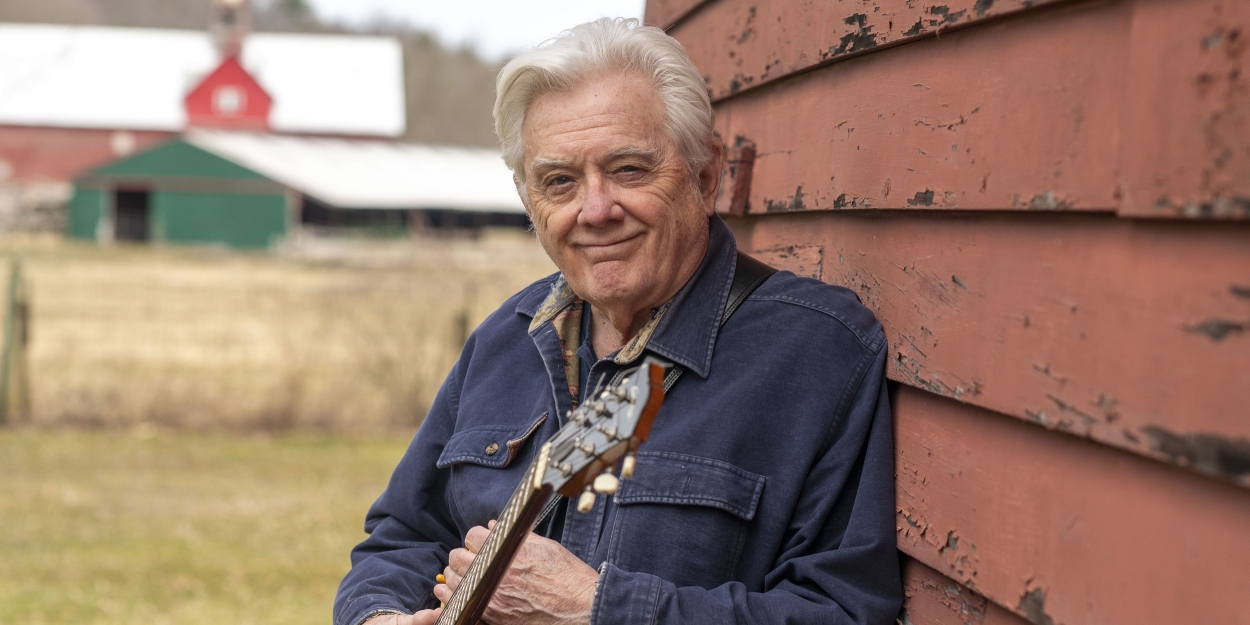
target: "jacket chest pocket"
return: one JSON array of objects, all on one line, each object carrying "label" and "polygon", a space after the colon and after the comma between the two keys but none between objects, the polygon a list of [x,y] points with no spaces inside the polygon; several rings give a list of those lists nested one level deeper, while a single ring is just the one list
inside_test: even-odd
[{"label": "jacket chest pocket", "polygon": [[449,504],[456,516],[462,534],[475,525],[484,526],[498,515],[512,495],[529,463],[532,451],[524,445],[546,420],[547,415],[543,414],[532,421],[519,425],[486,425],[467,428],[452,435],[435,465],[440,469],[450,469],[447,488]]},{"label": "jacket chest pocket", "polygon": [[640,452],[633,479],[623,480],[615,498],[616,507],[607,559],[624,570],[654,574],[679,586],[715,587],[733,579],[750,523],[755,514],[766,478],[722,461],[668,452]]}]

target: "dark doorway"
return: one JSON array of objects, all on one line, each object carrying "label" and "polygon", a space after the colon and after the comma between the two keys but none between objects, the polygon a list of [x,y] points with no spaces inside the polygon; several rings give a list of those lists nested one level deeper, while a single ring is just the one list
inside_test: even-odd
[{"label": "dark doorway", "polygon": [[115,195],[114,239],[121,241],[146,241],[150,240],[149,221],[149,193],[145,191],[118,191]]}]

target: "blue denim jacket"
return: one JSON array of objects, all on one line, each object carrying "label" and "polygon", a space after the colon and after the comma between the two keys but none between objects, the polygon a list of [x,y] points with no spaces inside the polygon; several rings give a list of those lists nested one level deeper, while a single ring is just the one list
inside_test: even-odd
[{"label": "blue denim jacket", "polygon": [[638,457],[635,475],[612,497],[600,497],[590,513],[567,512],[561,528],[548,528],[571,552],[601,572],[591,616],[592,625],[770,623],[885,624],[895,620],[902,598],[895,541],[892,430],[884,377],[887,351],[881,327],[851,291],[785,272],[774,274],[753,293],[722,328],[718,322],[734,272],[735,242],[727,226],[714,216],[707,255],[694,277],[630,344],[580,373],[571,328],[580,327],[580,306],[558,274],[536,282],[506,302],[473,333],[387,487],[369,511],[364,529],[371,535],[351,552],[353,567],[340,585],[334,611],[335,625],[355,625],[382,609],[409,612],[438,605],[431,591],[451,549],[460,546],[467,530],[497,517],[542,441],[554,434],[575,401],[580,379],[596,380],[653,352],[687,369],[668,396]]}]

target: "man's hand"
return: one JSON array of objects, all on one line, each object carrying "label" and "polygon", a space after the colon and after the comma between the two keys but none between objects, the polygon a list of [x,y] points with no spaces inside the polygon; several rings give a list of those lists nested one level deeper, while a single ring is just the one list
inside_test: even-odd
[{"label": "man's hand", "polygon": [[[557,542],[531,533],[522,545],[491,600],[482,619],[491,625],[584,625],[588,623],[599,574]],[[471,529],[465,537],[465,547],[451,551],[448,566],[444,572],[446,583],[434,586],[434,594],[442,601],[448,601],[489,534],[489,529],[478,526]]]},{"label": "man's hand", "polygon": [[433,625],[441,614],[442,608],[419,611],[412,615],[407,615],[385,614],[377,616],[366,621],[361,625]]}]

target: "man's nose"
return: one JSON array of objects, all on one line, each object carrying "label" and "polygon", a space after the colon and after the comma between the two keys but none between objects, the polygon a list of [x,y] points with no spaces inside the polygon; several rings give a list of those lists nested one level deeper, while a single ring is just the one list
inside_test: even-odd
[{"label": "man's nose", "polygon": [[614,199],[611,188],[601,176],[590,176],[587,181],[584,201],[578,219],[580,225],[599,226],[623,219],[624,211]]}]

